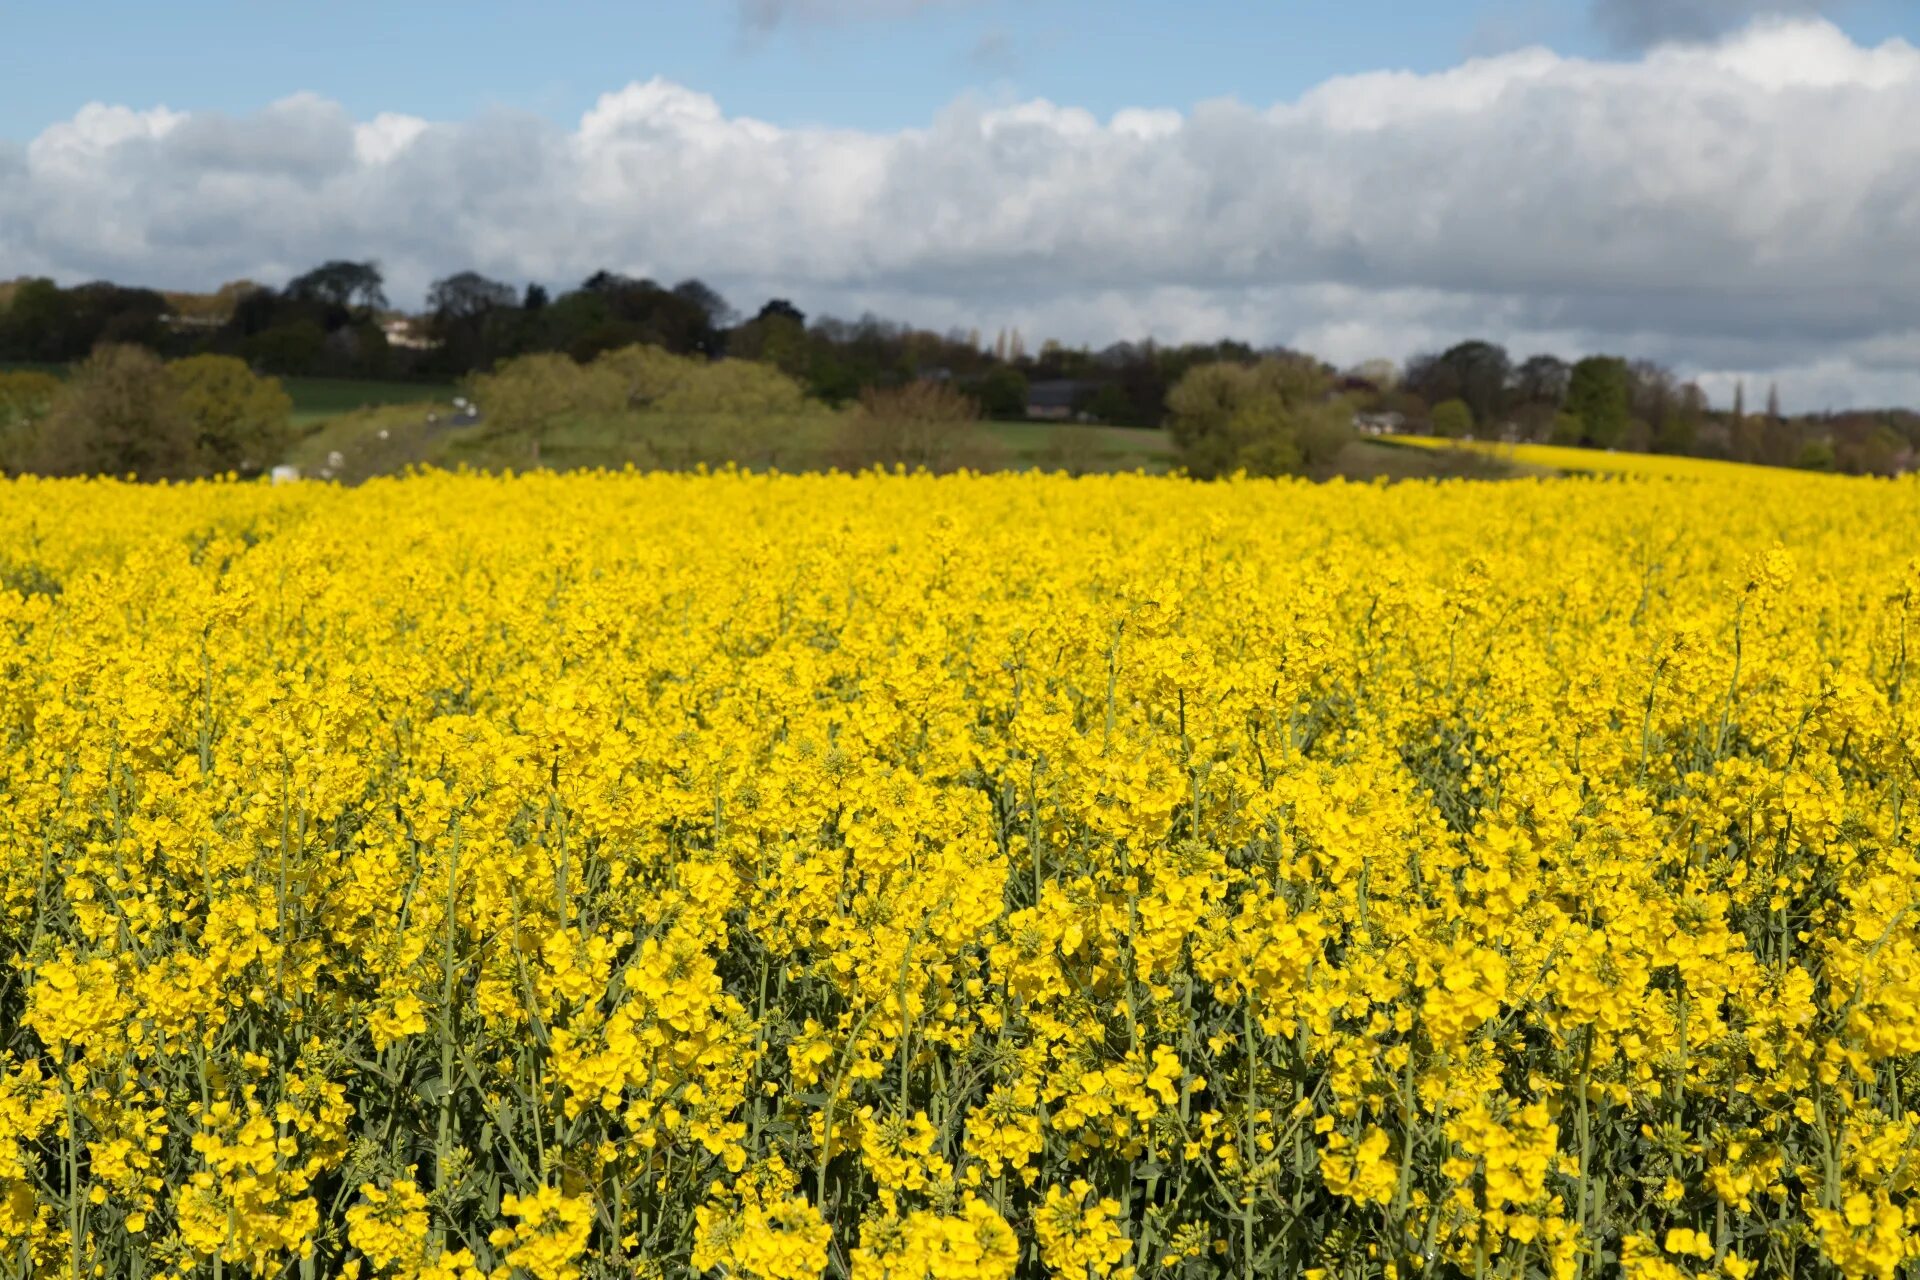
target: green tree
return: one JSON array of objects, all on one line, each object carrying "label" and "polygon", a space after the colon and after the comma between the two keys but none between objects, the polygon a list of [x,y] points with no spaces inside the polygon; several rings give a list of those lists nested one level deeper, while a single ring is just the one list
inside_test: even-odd
[{"label": "green tree", "polygon": [[789,417],[803,412],[806,394],[799,384],[775,367],[750,361],[729,359],[709,363],[690,360],[689,374],[667,389],[653,405],[662,413],[711,414],[750,418]]},{"label": "green tree", "polygon": [[50,374],[37,371],[0,371],[0,472],[17,473],[27,464],[41,423],[50,411],[61,387],[60,380]]},{"label": "green tree", "polygon": [[175,403],[193,424],[201,466],[210,471],[258,472],[274,464],[288,440],[292,402],[277,379],[256,376],[241,359],[212,354],[189,357],[167,365],[166,375]]},{"label": "green tree", "polygon": [[531,461],[539,463],[542,446],[556,429],[617,409],[621,403],[619,385],[606,367],[585,368],[566,355],[538,352],[502,363],[493,373],[473,378],[470,393],[482,413],[487,433],[492,436],[519,436],[527,440]]},{"label": "green tree", "polygon": [[1498,423],[1507,408],[1513,371],[1510,357],[1501,345],[1474,339],[1456,345],[1440,355],[1417,357],[1409,362],[1404,384],[1435,404],[1458,397],[1471,407],[1477,422]]},{"label": "green tree", "polygon": [[284,291],[285,296],[293,300],[342,307],[361,306],[379,310],[387,306],[383,277],[377,263],[333,260],[313,269],[289,282]]},{"label": "green tree", "polygon": [[59,360],[64,358],[68,336],[75,326],[75,306],[72,298],[50,279],[37,278],[19,282],[13,289],[11,299],[4,313],[0,313],[0,355],[26,360]]},{"label": "green tree", "polygon": [[1475,424],[1473,409],[1463,400],[1456,398],[1444,401],[1434,407],[1431,414],[1431,423],[1434,434],[1446,438],[1463,438],[1472,434]]},{"label": "green tree", "polygon": [[978,382],[975,391],[983,415],[989,419],[1004,420],[1024,419],[1027,411],[1029,387],[1028,379],[1017,370],[1005,365],[998,365],[987,372]]},{"label": "green tree", "polygon": [[1316,363],[1304,357],[1271,357],[1253,366],[1228,361],[1202,364],[1190,368],[1168,394],[1169,427],[1185,469],[1196,478],[1211,479],[1241,470],[1257,475],[1281,475],[1326,466],[1351,437],[1351,412],[1344,402],[1329,397],[1330,380]]},{"label": "green tree", "polygon": [[605,379],[603,390],[615,397],[608,409],[645,410],[656,406],[677,388],[695,378],[702,362],[693,358],[675,354],[655,345],[631,344],[599,353],[592,361],[591,368]]},{"label": "green tree", "polygon": [[1101,385],[1088,405],[1087,411],[1096,422],[1108,424],[1130,424],[1134,417],[1134,406],[1123,387],[1117,383],[1109,382]]},{"label": "green tree", "polygon": [[1794,465],[1801,469],[1823,471],[1834,470],[1836,458],[1834,447],[1830,441],[1823,439],[1808,439],[1801,444]]},{"label": "green tree", "polygon": [[327,334],[319,323],[309,319],[299,319],[283,324],[276,324],[246,338],[241,345],[241,352],[249,363],[276,375],[297,376],[311,371],[320,361],[326,349]]},{"label": "green tree", "polygon": [[1613,448],[1625,437],[1631,420],[1631,379],[1627,362],[1619,357],[1590,356],[1576,363],[1570,375],[1566,409],[1581,421],[1583,443],[1600,448]]},{"label": "green tree", "polygon": [[812,358],[804,323],[790,315],[763,310],[760,315],[733,330],[728,338],[727,349],[729,355],[740,359],[764,362],[775,366],[792,378],[805,379]]},{"label": "green tree", "polygon": [[0,424],[39,419],[45,416],[61,387],[61,380],[50,373],[34,370],[0,371]]},{"label": "green tree", "polygon": [[30,470],[51,475],[131,474],[141,480],[184,478],[200,472],[196,427],[182,406],[161,359],[142,347],[108,345],[99,348],[75,368],[41,426],[30,457]]}]

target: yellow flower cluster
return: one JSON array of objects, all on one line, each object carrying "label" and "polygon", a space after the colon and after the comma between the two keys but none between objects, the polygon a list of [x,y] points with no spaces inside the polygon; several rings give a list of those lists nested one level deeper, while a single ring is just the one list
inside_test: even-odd
[{"label": "yellow flower cluster", "polygon": [[1659,476],[1369,485],[1060,476],[420,475],[359,487],[13,481],[0,488],[0,1275],[555,1280],[723,1274],[749,1280],[1193,1280],[1198,1277],[1902,1275],[1920,1267],[1920,680],[1919,484],[1696,468]]}]

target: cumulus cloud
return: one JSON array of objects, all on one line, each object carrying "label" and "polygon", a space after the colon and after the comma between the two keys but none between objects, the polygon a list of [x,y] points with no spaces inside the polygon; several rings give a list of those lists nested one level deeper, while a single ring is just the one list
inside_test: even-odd
[{"label": "cumulus cloud", "polygon": [[1842,0],[1592,0],[1592,17],[1603,32],[1623,48],[1638,49],[1669,41],[1697,41],[1724,35],[1757,18],[1786,16],[1807,17],[1839,9]]},{"label": "cumulus cloud", "polygon": [[1533,48],[1432,74],[1380,73],[1341,78],[1273,107],[1218,100],[1186,112],[1130,110],[1105,117],[1039,100],[1005,108],[959,101],[924,126],[887,133],[787,127],[729,114],[712,97],[659,79],[607,94],[571,129],[516,115],[437,123],[389,114],[359,121],[334,102],[300,95],[241,118],[95,105],[0,156],[0,261],[17,270],[193,287],[236,277],[284,278],[330,256],[377,257],[396,298],[420,298],[432,277],[462,268],[565,284],[603,267],[672,280],[699,274],[748,309],[768,295],[791,296],[813,313],[875,311],[932,325],[999,328],[1092,343],[1151,334],[1166,341],[1233,334],[1301,346],[1340,362],[1413,351],[1476,334],[1532,349],[1653,356],[1725,383],[1779,376],[1789,405],[1920,399],[1920,140],[1920,51],[1899,40],[1868,49],[1819,21],[1759,26],[1714,45],[1663,47],[1631,62],[1587,62]]}]

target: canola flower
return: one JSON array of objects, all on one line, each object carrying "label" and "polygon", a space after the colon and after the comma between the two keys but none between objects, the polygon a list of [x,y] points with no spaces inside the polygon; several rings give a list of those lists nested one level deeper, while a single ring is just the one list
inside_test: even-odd
[{"label": "canola flower", "polygon": [[1430,450],[1456,450],[1473,452],[1536,470],[1695,479],[1745,479],[1756,484],[1779,478],[1791,485],[1796,483],[1796,472],[1761,465],[1687,456],[1520,442],[1463,439],[1399,434],[1388,439],[1392,445]]},{"label": "canola flower", "polygon": [[1372,486],[1029,476],[420,475],[357,488],[9,481],[0,508],[0,1275],[550,1280],[721,1275],[748,1280],[1161,1280],[1172,1277],[1897,1276],[1920,1266],[1920,872],[1912,823],[1920,731],[1907,664],[1920,616],[1920,485],[1737,473]]}]

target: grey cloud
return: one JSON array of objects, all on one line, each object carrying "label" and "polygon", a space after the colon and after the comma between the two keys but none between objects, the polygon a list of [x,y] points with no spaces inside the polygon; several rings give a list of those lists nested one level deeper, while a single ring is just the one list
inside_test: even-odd
[{"label": "grey cloud", "polygon": [[968,50],[967,62],[978,71],[997,75],[1009,73],[1018,67],[1020,60],[1017,46],[1011,34],[1005,30],[996,28],[982,33]]},{"label": "grey cloud", "polygon": [[1642,49],[1667,41],[1698,41],[1720,36],[1760,17],[1802,17],[1832,12],[1842,7],[1844,0],[1592,0],[1591,13],[1600,30],[1621,48]]},{"label": "grey cloud", "polygon": [[948,3],[960,3],[966,0],[735,0],[740,21],[747,30],[765,32],[786,23],[834,23],[854,20],[903,16]]},{"label": "grey cloud", "polygon": [[958,102],[922,128],[883,133],[783,127],[729,115],[712,98],[660,80],[609,93],[571,130],[513,115],[442,124],[392,117],[354,122],[336,105],[301,97],[240,119],[93,106],[17,150],[0,146],[0,246],[11,269],[189,287],[236,277],[283,278],[329,256],[371,256],[386,264],[394,297],[418,299],[432,278],[467,266],[511,279],[569,283],[600,267],[673,278],[700,274],[744,306],[787,295],[814,313],[875,310],[939,327],[1001,327],[1095,343],[1147,334],[1170,340],[1234,334],[1306,347],[1341,362],[1410,352],[1476,333],[1524,350],[1615,350],[1715,376],[1778,370],[1787,398],[1845,395],[1844,369],[1860,370],[1862,399],[1901,384],[1920,394],[1920,138],[1903,123],[1920,115],[1920,52],[1900,42],[1864,49],[1824,22],[1764,26],[1713,45],[1665,48],[1628,63],[1594,63],[1532,49],[1426,76],[1382,73],[1332,80],[1295,101],[1263,109],[1231,101],[1102,117],[1042,102],[995,108]]}]

